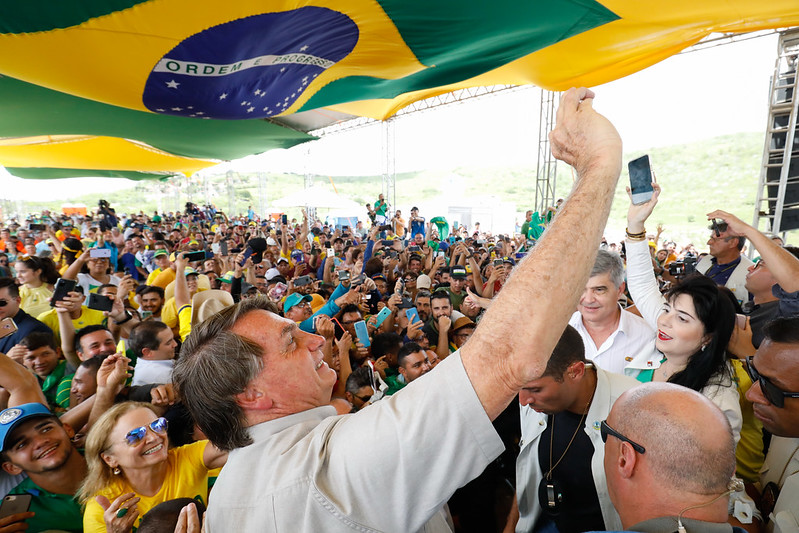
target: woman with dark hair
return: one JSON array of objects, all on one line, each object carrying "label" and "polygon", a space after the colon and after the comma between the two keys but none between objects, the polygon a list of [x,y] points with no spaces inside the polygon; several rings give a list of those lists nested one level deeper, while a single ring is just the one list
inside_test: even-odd
[{"label": "woman with dark hair", "polygon": [[54,264],[50,259],[33,256],[25,256],[19,255],[15,264],[16,277],[20,287],[19,291],[21,300],[20,306],[25,312],[34,317],[50,310],[49,299],[52,295],[54,285],[59,276]]},{"label": "woman with dark hair", "polygon": [[644,224],[657,203],[660,187],[654,183],[655,192],[649,202],[629,207],[626,245],[628,289],[642,317],[657,331],[654,348],[635,357],[625,369],[625,373],[643,382],[654,381],[667,381],[693,389],[708,397],[725,413],[732,427],[736,443],[739,438],[742,420],[738,394],[730,361],[732,357],[726,350],[735,325],[735,311],[731,301],[712,280],[699,274],[686,277],[681,283],[661,296],[652,265]]},{"label": "woman with dark hair", "polygon": [[61,246],[62,250],[61,257],[61,264],[58,265],[59,273],[63,275],[67,270],[83,252],[83,244],[79,239],[72,237],[68,237],[63,242]]}]

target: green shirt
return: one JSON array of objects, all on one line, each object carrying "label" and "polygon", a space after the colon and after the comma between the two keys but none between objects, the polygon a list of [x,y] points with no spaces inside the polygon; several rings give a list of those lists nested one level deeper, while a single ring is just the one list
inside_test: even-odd
[{"label": "green shirt", "polygon": [[27,531],[33,533],[51,530],[79,533],[83,531],[83,523],[81,506],[72,495],[53,494],[43,489],[27,478],[8,493],[14,495],[29,494],[33,496],[29,510],[35,513],[35,516],[25,521],[29,527]]},{"label": "green shirt", "polygon": [[388,386],[388,388],[385,393],[388,396],[392,395],[402,389],[406,384],[404,381],[400,381],[401,377],[401,374],[399,374],[398,370],[390,368],[386,368],[385,372],[386,376],[385,381]]},{"label": "green shirt", "polygon": [[63,378],[66,370],[66,360],[61,360],[54,369],[41,383],[41,387],[50,408],[54,408],[57,404],[57,391],[59,384]]}]

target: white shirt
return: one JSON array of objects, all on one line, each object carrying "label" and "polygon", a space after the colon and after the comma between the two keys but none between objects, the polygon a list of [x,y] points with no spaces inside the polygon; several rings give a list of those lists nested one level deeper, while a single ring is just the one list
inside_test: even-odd
[{"label": "white shirt", "polygon": [[136,364],[132,381],[132,385],[136,386],[152,384],[164,384],[172,382],[172,371],[175,361],[173,360],[147,360],[142,358],[138,358]]},{"label": "white shirt", "polygon": [[623,373],[625,367],[643,350],[650,347],[655,337],[655,331],[645,320],[634,314],[622,309],[617,329],[597,348],[590,334],[583,323],[581,314],[578,310],[573,314],[569,322],[581,335],[585,349],[585,357],[604,370],[616,373]]}]

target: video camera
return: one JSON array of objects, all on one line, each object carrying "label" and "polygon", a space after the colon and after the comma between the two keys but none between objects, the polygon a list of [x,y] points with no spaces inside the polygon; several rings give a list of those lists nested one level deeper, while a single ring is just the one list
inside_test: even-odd
[{"label": "video camera", "polygon": [[686,257],[681,261],[674,261],[668,265],[669,274],[675,278],[680,279],[695,272],[697,260],[693,257]]}]

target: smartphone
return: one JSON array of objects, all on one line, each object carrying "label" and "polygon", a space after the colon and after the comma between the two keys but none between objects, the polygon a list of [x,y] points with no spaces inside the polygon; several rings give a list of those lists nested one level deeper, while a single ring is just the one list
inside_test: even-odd
[{"label": "smartphone", "polygon": [[438,251],[435,253],[435,257],[440,257],[445,256],[446,253],[443,251]]},{"label": "smartphone", "polygon": [[109,297],[95,293],[90,293],[89,296],[87,306],[88,308],[101,311],[111,311],[114,303]]},{"label": "smartphone", "polygon": [[385,231],[389,231],[393,230],[392,226],[389,224],[385,224],[387,225],[383,225],[379,226],[378,231],[382,232]]},{"label": "smartphone", "polygon": [[253,255],[254,251],[251,247],[248,246],[245,250],[243,256],[241,263],[240,261],[240,266],[244,266],[244,265],[249,258]]},{"label": "smartphone", "polygon": [[63,278],[59,278],[56,282],[53,293],[50,300],[50,306],[55,308],[55,303],[64,299],[65,296],[70,292],[74,291],[77,285],[77,281]]},{"label": "smartphone", "polygon": [[410,324],[413,324],[420,321],[420,320],[417,309],[414,307],[415,308],[410,308],[405,310],[406,316]]},{"label": "smartphone", "polygon": [[396,281],[395,286],[395,294],[397,294],[401,296],[404,292],[405,290],[405,283],[404,279],[400,279]]},{"label": "smartphone", "polygon": [[311,276],[305,275],[304,276],[300,276],[295,279],[293,283],[295,287],[305,286],[313,282]]},{"label": "smartphone", "polygon": [[349,281],[351,276],[351,275],[350,271],[346,270],[340,270],[338,273],[338,279],[340,282]]},{"label": "smartphone", "polygon": [[326,256],[329,257],[335,257],[335,250],[332,248],[327,248],[326,251]]},{"label": "smartphone", "polygon": [[493,262],[493,266],[495,267],[504,265],[503,264],[503,259],[495,259]]},{"label": "smartphone", "polygon": [[647,202],[652,198],[654,190],[652,184],[652,175],[649,156],[645,155],[628,163],[632,201],[634,205],[639,205]]},{"label": "smartphone", "polygon": [[143,321],[148,319],[153,315],[153,311],[145,311],[143,310],[139,312],[140,319]]},{"label": "smartphone", "polygon": [[378,313],[376,323],[376,327],[380,327],[384,321],[388,318],[392,311],[387,307],[385,307]]},{"label": "smartphone", "polygon": [[18,329],[15,323],[11,317],[7,317],[0,320],[0,339],[7,337],[15,333]]},{"label": "smartphone", "polygon": [[183,253],[189,263],[190,262],[202,261],[206,259],[206,255],[205,251],[198,251],[194,252]]},{"label": "smartphone", "polygon": [[286,292],[288,287],[285,283],[279,282],[274,286],[273,292],[273,296],[278,300],[282,299]]},{"label": "smartphone", "polygon": [[0,518],[4,518],[16,514],[26,512],[29,510],[32,499],[32,494],[22,494],[20,495],[8,495],[3,498],[2,504],[0,504]]},{"label": "smartphone", "polygon": [[393,244],[393,240],[381,240],[381,244],[385,247],[391,247]]},{"label": "smartphone", "polygon": [[365,321],[362,320],[355,323],[354,327],[358,341],[365,347],[369,347],[371,344],[369,338],[367,326]]},{"label": "smartphone", "polygon": [[220,244],[220,253],[223,257],[228,255],[228,245],[226,240],[222,240],[219,244]]},{"label": "smartphone", "polygon": [[89,250],[90,254],[90,258],[110,258],[111,254],[111,250],[107,248],[93,248]]},{"label": "smartphone", "polygon": [[124,274],[127,275],[131,275],[131,272],[130,267],[125,267],[124,270]]},{"label": "smartphone", "polygon": [[411,245],[413,246],[408,246],[408,251],[412,253],[414,252],[418,252],[417,253],[421,251],[421,248],[417,245]]},{"label": "smartphone", "polygon": [[281,217],[281,222],[283,225],[287,225],[288,223],[288,218],[286,214],[283,214]]},{"label": "smartphone", "polygon": [[43,231],[47,228],[45,224],[29,224],[29,230],[32,231]]},{"label": "smartphone", "polygon": [[350,288],[356,288],[363,284],[365,280],[365,275],[362,274],[352,279],[351,280]]}]

